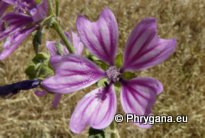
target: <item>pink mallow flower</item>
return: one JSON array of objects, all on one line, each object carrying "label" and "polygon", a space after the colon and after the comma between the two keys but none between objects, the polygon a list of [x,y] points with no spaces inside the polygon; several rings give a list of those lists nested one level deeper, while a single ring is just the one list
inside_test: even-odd
[{"label": "pink mallow flower", "polygon": [[[78,103],[70,119],[70,128],[73,133],[80,133],[88,126],[97,129],[103,129],[110,125],[116,113],[117,107],[117,103],[114,85],[116,82],[120,82],[121,86],[120,98],[123,109],[126,113],[132,113],[138,115],[151,115],[151,109],[156,99],[156,96],[163,91],[163,86],[158,80],[148,77],[139,77],[129,80],[122,77],[122,73],[129,71],[137,71],[149,68],[161,63],[165,60],[175,51],[176,45],[176,39],[162,39],[157,36],[157,31],[156,20],[153,18],[147,18],[141,21],[134,29],[131,33],[126,44],[124,52],[124,58],[122,67],[118,69],[115,65],[114,61],[117,52],[118,38],[118,26],[114,15],[110,9],[105,8],[96,22],[92,22],[83,16],[77,17],[77,30],[82,41],[89,51],[101,60],[109,64],[109,68],[105,71],[101,69],[91,61],[84,57],[70,54],[65,56],[56,56],[52,57],[51,62],[55,70],[55,75],[43,81],[42,85],[49,90],[53,92],[65,94],[80,90],[93,84],[103,78],[107,78],[109,82],[105,87],[98,88],[85,95]],[[148,128],[152,125],[141,123],[134,123],[143,128]]]}]

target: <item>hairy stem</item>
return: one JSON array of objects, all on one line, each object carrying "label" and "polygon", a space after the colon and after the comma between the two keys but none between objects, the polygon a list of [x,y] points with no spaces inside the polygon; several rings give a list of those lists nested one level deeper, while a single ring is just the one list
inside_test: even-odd
[{"label": "hairy stem", "polygon": [[70,43],[63,30],[57,21],[55,20],[53,23],[53,29],[56,30],[56,31],[59,35],[65,44],[67,48],[70,53],[74,53],[73,47],[71,43]]},{"label": "hairy stem", "polygon": [[59,16],[59,0],[55,0],[55,3],[56,7],[55,5],[56,9],[55,8],[56,11],[56,16]]},{"label": "hairy stem", "polygon": [[53,1],[52,0],[48,0],[49,11],[49,15],[54,15],[53,10]]},{"label": "hairy stem", "polygon": [[110,136],[112,138],[119,138],[119,136],[120,138],[119,133],[117,129],[117,124],[113,121],[110,126],[111,133]]}]

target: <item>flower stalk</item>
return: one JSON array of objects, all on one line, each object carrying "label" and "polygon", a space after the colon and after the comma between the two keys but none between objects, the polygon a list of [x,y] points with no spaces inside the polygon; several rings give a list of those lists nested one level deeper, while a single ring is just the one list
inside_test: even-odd
[{"label": "flower stalk", "polygon": [[58,8],[59,4],[58,0],[55,0],[55,4],[56,4],[55,8],[56,12],[54,14],[54,11],[53,0],[48,0],[49,10],[49,14],[52,18],[51,17],[50,21],[52,25],[52,28],[56,31],[61,38],[65,44],[67,48],[70,53],[74,53],[74,51],[72,45],[68,40],[62,28],[57,20],[57,17],[59,13],[59,9]]},{"label": "flower stalk", "polygon": [[63,41],[65,45],[70,53],[74,53],[74,50],[72,45],[67,38],[63,30],[56,19],[54,19],[52,26],[55,31],[56,31]]},{"label": "flower stalk", "polygon": [[55,9],[56,7],[55,11],[56,9],[56,16],[59,16],[59,0],[55,0],[55,6],[56,4]]},{"label": "flower stalk", "polygon": [[53,8],[53,0],[48,0],[49,11],[49,15],[54,15]]},{"label": "flower stalk", "polygon": [[111,134],[110,135],[111,138],[119,138],[119,133],[117,128],[117,124],[113,121],[110,125]]}]

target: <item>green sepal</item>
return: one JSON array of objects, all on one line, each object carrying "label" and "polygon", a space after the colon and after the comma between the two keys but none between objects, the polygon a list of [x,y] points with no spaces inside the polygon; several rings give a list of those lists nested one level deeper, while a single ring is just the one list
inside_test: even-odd
[{"label": "green sepal", "polygon": [[108,69],[109,65],[108,65],[104,62],[100,60],[95,60],[97,61],[94,61],[98,66],[104,70]]},{"label": "green sepal", "polygon": [[37,4],[40,4],[42,0],[35,0],[36,5]]},{"label": "green sepal", "polygon": [[116,65],[119,69],[122,65],[123,61],[123,55],[124,54],[120,53],[116,56]]},{"label": "green sepal", "polygon": [[85,50],[85,54],[87,58],[95,63],[104,70],[105,70],[110,66],[104,62],[100,60],[95,56],[90,54],[88,50]]},{"label": "green sepal", "polygon": [[122,76],[123,76],[123,78],[128,80],[136,77],[135,73],[129,72],[124,72]]},{"label": "green sepal", "polygon": [[120,92],[121,85],[120,82],[116,82],[114,86],[115,86],[115,90],[116,92]]},{"label": "green sepal", "polygon": [[94,56],[89,54],[88,56],[87,54],[87,58],[91,60],[92,61],[98,61],[99,59],[98,58]]},{"label": "green sepal", "polygon": [[89,134],[88,138],[105,138],[105,134],[104,130],[100,130],[92,128],[89,129]]},{"label": "green sepal", "polygon": [[97,82],[97,86],[100,87],[105,87],[108,82],[107,78],[105,78],[101,79],[101,80]]}]

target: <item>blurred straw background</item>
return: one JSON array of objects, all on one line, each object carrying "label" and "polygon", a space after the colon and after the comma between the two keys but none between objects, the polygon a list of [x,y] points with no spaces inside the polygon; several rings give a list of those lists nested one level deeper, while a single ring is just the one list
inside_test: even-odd
[{"label": "blurred straw background", "polygon": [[[127,137],[132,138],[142,137],[147,138],[151,137],[156,138],[161,137],[166,138],[173,137],[175,138],[180,137],[190,137],[201,138],[205,137],[205,58],[205,0],[157,0],[153,1],[147,0],[98,0],[94,1],[90,0],[61,0],[61,22],[66,31],[75,30],[75,23],[77,15],[83,14],[94,20],[97,19],[100,12],[105,6],[111,8],[116,16],[119,26],[120,37],[119,46],[121,52],[127,39],[129,33],[140,20],[146,17],[153,17],[157,18],[158,24],[158,34],[163,38],[177,38],[177,51],[164,63],[137,74],[141,76],[148,76],[156,78],[162,82],[164,86],[164,92],[158,98],[153,110],[154,115],[188,115],[188,123],[173,123],[157,124],[147,130],[139,129],[136,125],[123,123],[118,125],[120,136],[123,138]],[[76,135],[72,134],[68,127],[68,122],[72,112],[76,104],[91,88],[72,94],[64,95],[57,110],[51,107],[53,95],[47,95],[44,97],[36,97],[32,91],[25,91],[13,97],[5,99],[0,98],[0,137],[27,138],[54,137],[58,138],[83,137],[87,136],[87,130],[80,135]],[[0,85],[2,85],[27,79],[24,71],[27,65],[35,54],[30,39],[21,45],[17,51],[4,61],[0,63]],[[45,38],[50,40],[54,37],[53,32],[46,32]],[[118,112],[123,112],[119,101]],[[47,51],[43,47],[41,51]]]}]

